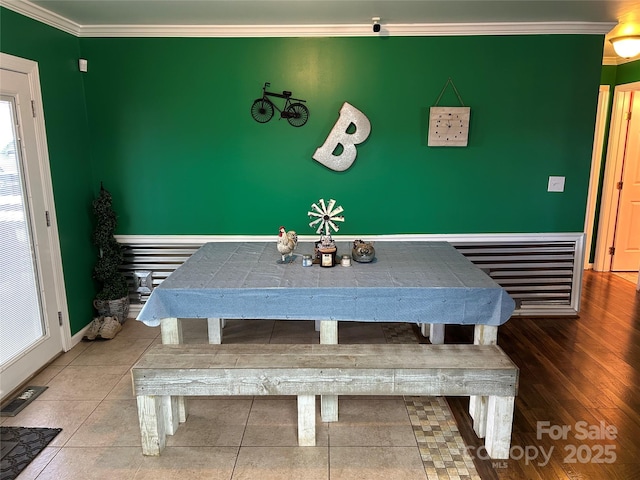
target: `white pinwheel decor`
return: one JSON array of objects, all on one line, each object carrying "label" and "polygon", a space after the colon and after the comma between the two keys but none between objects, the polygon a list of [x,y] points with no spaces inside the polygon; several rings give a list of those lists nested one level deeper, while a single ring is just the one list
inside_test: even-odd
[{"label": "white pinwheel decor", "polygon": [[324,199],[319,199],[319,201],[311,205],[312,210],[308,212],[308,216],[314,219],[309,223],[309,227],[316,228],[317,226],[316,233],[325,235],[330,236],[332,228],[334,232],[338,232],[339,228],[336,224],[336,222],[344,222],[344,216],[337,216],[344,211],[341,206],[335,206],[336,202],[333,198],[329,200],[328,204],[325,203]]}]

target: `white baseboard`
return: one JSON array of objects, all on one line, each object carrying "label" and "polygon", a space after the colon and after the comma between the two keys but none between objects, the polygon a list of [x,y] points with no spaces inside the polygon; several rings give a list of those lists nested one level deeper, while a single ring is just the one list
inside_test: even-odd
[{"label": "white baseboard", "polygon": [[88,329],[91,324],[91,322],[74,335],[71,338],[71,348],[72,348],[81,342],[84,337],[85,336]]}]

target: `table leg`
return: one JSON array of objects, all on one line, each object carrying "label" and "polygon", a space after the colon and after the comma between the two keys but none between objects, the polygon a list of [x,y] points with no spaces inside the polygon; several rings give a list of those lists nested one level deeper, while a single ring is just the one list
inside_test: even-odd
[{"label": "table leg", "polygon": [[[161,321],[161,336],[163,344],[183,344],[182,320],[178,318],[163,318]],[[186,401],[183,396],[178,396],[176,401],[170,401],[168,405],[175,407],[162,409],[165,413],[165,425],[177,425],[177,423],[184,423],[188,415],[188,411]],[[175,421],[176,414],[178,417],[178,422]]]},{"label": "table leg", "polygon": [[[323,395],[321,398],[321,413],[323,422],[334,422],[338,420],[338,396],[334,395]],[[338,344],[338,321],[320,321],[320,344]]]},{"label": "table leg", "polygon": [[444,344],[445,324],[432,324],[424,323],[420,325],[420,332],[424,337],[430,339],[431,344]]},{"label": "table leg", "polygon": [[424,323],[419,323],[418,326],[419,326],[421,335],[426,338],[429,338],[430,332],[430,324]]},{"label": "table leg", "polygon": [[222,344],[222,329],[224,325],[224,320],[219,318],[207,318],[208,328],[208,339],[210,344]]},{"label": "table leg", "polygon": [[430,332],[429,337],[431,344],[444,344],[445,324],[430,324]]},{"label": "table leg", "polygon": [[[484,438],[486,435],[487,417],[489,405],[488,404],[488,397],[484,396],[470,396],[469,413],[473,420],[473,427],[478,438]],[[474,334],[474,344],[479,345],[497,345],[498,326],[480,325],[475,325]]]},{"label": "table leg", "polygon": [[181,319],[175,318],[163,318],[161,321],[161,338],[163,344],[182,344],[183,342],[182,326]]},{"label": "table leg", "polygon": [[475,325],[474,332],[474,344],[479,345],[497,345],[497,341],[498,327],[489,325]]},{"label": "table leg", "polygon": [[338,344],[338,321],[320,321],[320,344]]}]

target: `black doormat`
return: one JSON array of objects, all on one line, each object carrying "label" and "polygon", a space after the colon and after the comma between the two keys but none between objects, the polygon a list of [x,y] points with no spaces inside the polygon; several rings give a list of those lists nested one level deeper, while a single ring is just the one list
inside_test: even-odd
[{"label": "black doormat", "polygon": [[7,427],[2,426],[0,429],[1,462],[0,460],[0,480],[14,480],[29,464],[58,434],[63,429],[57,428],[41,428]]}]

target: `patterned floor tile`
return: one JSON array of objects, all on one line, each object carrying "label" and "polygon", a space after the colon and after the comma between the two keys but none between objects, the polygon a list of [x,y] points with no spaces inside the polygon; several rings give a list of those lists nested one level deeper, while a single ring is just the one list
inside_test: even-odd
[{"label": "patterned floor tile", "polygon": [[[405,402],[428,480],[446,479],[453,480],[481,480],[459,431],[456,422],[444,397],[405,397]],[[384,325],[383,330],[387,343],[418,343],[417,333],[412,325],[404,323]]]}]

